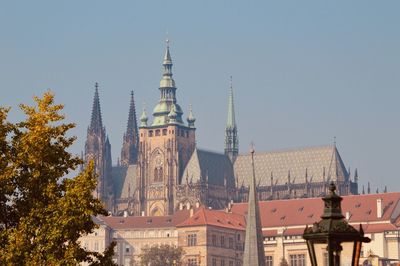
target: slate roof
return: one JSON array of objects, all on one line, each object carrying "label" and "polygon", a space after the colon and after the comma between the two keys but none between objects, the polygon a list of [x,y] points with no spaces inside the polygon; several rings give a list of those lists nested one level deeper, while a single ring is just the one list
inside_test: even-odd
[{"label": "slate roof", "polygon": [[113,167],[112,170],[113,184],[114,194],[116,198],[121,199],[132,197],[136,191],[136,173],[137,173],[136,169],[137,165],[131,165],[127,166],[121,166]]},{"label": "slate roof", "polygon": [[226,176],[228,186],[235,186],[233,167],[229,157],[224,154],[198,149],[196,148],[193,153],[189,161],[186,166],[181,179],[181,183],[185,182],[186,178],[194,183],[203,180],[208,179],[209,184],[213,185],[217,185],[224,186],[224,179]]},{"label": "slate roof", "polygon": [[[336,176],[341,181],[347,180],[348,174],[343,162],[335,146],[322,146],[318,147],[294,149],[271,152],[255,152],[254,157],[256,176],[261,186],[271,185],[271,174],[272,172],[274,185],[285,185],[288,181],[289,170],[291,183],[305,183],[306,170],[307,171],[308,181],[314,182],[323,181],[323,174],[325,168],[326,181],[332,180],[336,180]],[[247,154],[238,156],[234,164],[235,177],[239,186],[243,185],[247,186],[252,175],[251,162],[251,156]]]}]

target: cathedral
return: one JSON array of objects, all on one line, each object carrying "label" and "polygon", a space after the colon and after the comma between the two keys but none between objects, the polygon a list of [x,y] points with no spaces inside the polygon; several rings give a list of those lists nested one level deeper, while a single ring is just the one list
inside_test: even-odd
[{"label": "cathedral", "polygon": [[[150,216],[171,215],[177,210],[203,205],[215,209],[223,209],[233,202],[247,202],[250,182],[253,175],[250,154],[239,154],[238,128],[235,120],[234,99],[232,83],[229,92],[227,121],[225,131],[225,148],[223,153],[207,151],[196,146],[196,136],[195,119],[191,106],[184,121],[184,113],[177,100],[177,90],[172,71],[173,65],[168,42],[163,60],[163,72],[159,87],[160,98],[150,117],[144,108],[138,122],[136,111],[134,95],[131,91],[127,128],[123,138],[121,156],[116,165],[112,164],[110,143],[102,120],[98,84],[96,83],[90,124],[88,128],[84,156],[84,162],[94,161],[98,180],[94,195],[102,201],[109,212],[114,215],[143,215]],[[356,170],[352,179],[350,172],[345,166],[335,145],[324,146],[268,152],[258,152],[254,154],[254,161],[257,193],[259,200],[266,200],[317,197],[324,196],[332,181],[336,184],[338,193],[342,195],[358,194],[358,175]]]}]

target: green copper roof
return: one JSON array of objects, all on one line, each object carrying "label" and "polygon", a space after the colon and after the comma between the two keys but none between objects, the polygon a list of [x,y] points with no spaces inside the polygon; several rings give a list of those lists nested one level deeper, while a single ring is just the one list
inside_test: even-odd
[{"label": "green copper roof", "polygon": [[140,118],[141,123],[140,126],[147,126],[148,116],[147,118],[146,109],[144,105],[143,108],[142,114]]},{"label": "green copper roof", "polygon": [[172,66],[173,66],[169,48],[169,43],[167,39],[167,45],[165,53],[163,60],[163,75],[161,80],[159,89],[160,91],[160,98],[159,102],[155,107],[153,111],[153,121],[152,126],[162,126],[171,123],[182,125],[184,125],[182,118],[183,112],[181,108],[177,103],[176,96],[176,89],[175,82],[172,77]]},{"label": "green copper roof", "polygon": [[236,126],[235,116],[234,105],[233,90],[232,85],[232,81],[231,83],[229,96],[228,105],[228,112],[227,123],[226,127],[229,128],[235,128]]}]

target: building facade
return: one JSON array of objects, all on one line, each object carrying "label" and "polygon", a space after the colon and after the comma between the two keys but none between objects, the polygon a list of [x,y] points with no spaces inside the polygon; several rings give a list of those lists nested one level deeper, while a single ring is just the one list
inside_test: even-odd
[{"label": "building facade", "polygon": [[[247,202],[252,171],[249,154],[239,154],[239,137],[235,114],[232,82],[229,90],[227,122],[225,132],[225,149],[223,153],[207,151],[196,146],[196,136],[195,119],[191,105],[185,121],[183,110],[177,100],[177,89],[172,70],[173,65],[169,45],[167,44],[162,66],[163,72],[159,88],[160,98],[150,116],[144,108],[138,123],[133,92],[131,94],[128,116],[127,129],[124,135],[120,158],[114,166],[111,160],[111,148],[101,116],[98,86],[96,83],[91,122],[88,130],[84,156],[86,163],[93,159],[98,177],[98,184],[94,194],[103,201],[107,209],[113,214],[120,215],[126,211],[130,215],[171,215],[182,206],[193,206],[198,203],[217,209],[223,209],[231,202]],[[347,170],[335,145],[269,152],[257,152],[254,156],[256,178],[256,187],[260,200],[268,200],[315,197],[322,196],[326,194],[330,182],[335,182],[340,195],[358,194],[358,174],[351,177],[350,170]]]},{"label": "building facade", "polygon": [[[182,247],[185,253],[183,260],[183,265],[198,266],[215,265],[236,266],[243,265],[247,221],[248,203],[234,203],[224,210],[214,210],[202,206],[176,211],[173,215],[154,217],[127,216],[123,217],[118,216],[100,217],[94,219],[100,226],[95,232],[80,239],[81,245],[90,250],[102,251],[104,247],[112,241],[117,241],[117,247],[114,259],[119,265],[129,265],[132,261],[137,261],[143,247],[163,243]],[[311,265],[308,255],[307,245],[302,236],[304,229],[320,219],[324,207],[321,198],[297,199],[263,201],[259,203],[265,261],[265,266],[279,266],[282,260],[287,261],[288,265]],[[363,265],[397,265],[400,261],[400,193],[383,193],[348,196],[343,196],[342,207],[342,212],[349,223],[357,229],[361,223],[366,236],[372,239],[370,243],[363,243],[360,262]],[[344,247],[341,260],[342,265],[350,265],[352,248]],[[319,265],[326,265],[326,249],[317,251]]]}]

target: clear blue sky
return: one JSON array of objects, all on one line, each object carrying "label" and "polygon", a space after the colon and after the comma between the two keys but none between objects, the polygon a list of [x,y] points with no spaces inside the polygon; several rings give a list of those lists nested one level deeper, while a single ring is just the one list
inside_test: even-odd
[{"label": "clear blue sky", "polygon": [[134,90],[139,114],[143,101],[152,110],[158,99],[158,84],[161,77],[161,65],[167,29],[171,40],[171,51],[174,62],[174,75],[178,89],[178,101],[186,112],[191,102],[196,118],[198,146],[222,152],[226,116],[229,76],[233,76],[236,110],[241,152],[247,152],[249,143],[254,140],[257,150],[261,151],[331,144],[336,135],[338,148],[347,167],[358,168],[362,184],[370,181],[374,190],[388,184],[389,191],[400,191],[400,174],[397,170],[400,163],[400,91],[400,1],[367,1],[102,1],[0,1],[0,105],[13,106],[9,119],[16,122],[22,118],[17,106],[21,102],[32,103],[32,96],[41,94],[50,87],[55,93],[57,101],[65,104],[65,112],[69,120],[78,123],[73,133],[79,138],[72,152],[79,154],[83,148],[89,121],[95,81],[99,82],[103,120],[112,145],[114,163],[119,155],[127,118],[130,90]]}]

